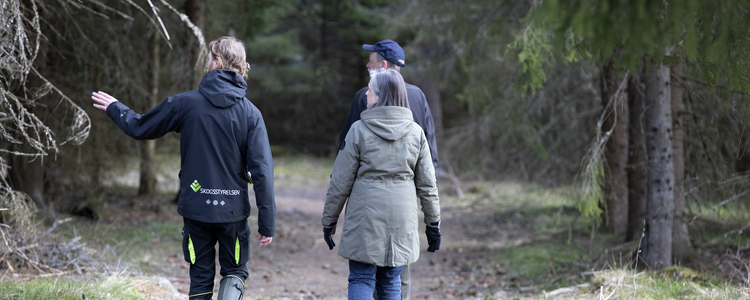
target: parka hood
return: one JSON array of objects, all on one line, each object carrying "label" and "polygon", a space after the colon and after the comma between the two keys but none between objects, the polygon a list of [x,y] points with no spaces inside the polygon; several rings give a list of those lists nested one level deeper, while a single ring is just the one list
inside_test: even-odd
[{"label": "parka hood", "polygon": [[199,89],[200,93],[210,101],[215,107],[225,108],[233,106],[244,99],[247,89],[247,84],[240,74],[234,71],[225,69],[215,69],[207,73],[200,82]]},{"label": "parka hood", "polygon": [[393,106],[381,106],[367,109],[361,113],[361,120],[368,129],[378,136],[384,139],[394,141],[400,139],[410,131],[410,127],[414,124],[412,112],[408,108]]}]

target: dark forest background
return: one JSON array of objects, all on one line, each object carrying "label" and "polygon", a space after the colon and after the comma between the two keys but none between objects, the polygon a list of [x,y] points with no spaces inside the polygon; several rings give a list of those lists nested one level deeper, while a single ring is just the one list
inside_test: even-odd
[{"label": "dark forest background", "polygon": [[[61,1],[15,0],[2,7],[2,110],[1,121],[5,199],[0,207],[17,207],[26,192],[46,216],[71,213],[95,217],[101,190],[113,170],[139,164],[140,194],[159,192],[154,169],[159,156],[178,154],[178,134],[150,142],[139,142],[122,135],[103,112],[94,110],[89,93],[104,90],[139,112],[145,112],[168,96],[195,88],[204,71],[205,43],[228,34],[245,41],[250,66],[248,97],[263,113],[276,155],[297,154],[333,157],[354,93],[368,83],[367,53],[360,46],[386,39],[396,40],[406,51],[405,81],[419,86],[426,94],[436,123],[441,169],[454,180],[515,180],[550,187],[577,185],[585,190],[579,209],[593,227],[621,235],[624,240],[638,239],[645,218],[653,231],[650,266],[663,266],[677,260],[690,260],[691,252],[665,257],[672,248],[657,243],[679,241],[681,224],[698,213],[690,209],[697,204],[744,207],[748,199],[748,64],[748,3],[726,0],[708,4],[695,1],[579,1],[569,4],[556,1],[481,0],[463,1],[441,0],[289,0]],[[638,179],[647,180],[638,188],[632,186]]]}]

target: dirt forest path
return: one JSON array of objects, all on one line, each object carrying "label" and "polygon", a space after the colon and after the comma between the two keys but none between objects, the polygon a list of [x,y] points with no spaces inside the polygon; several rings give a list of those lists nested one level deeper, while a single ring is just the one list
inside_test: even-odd
[{"label": "dirt forest path", "polygon": [[[259,249],[257,241],[252,242],[251,259],[248,264],[249,277],[246,281],[245,299],[346,299],[347,291],[348,261],[337,255],[337,248],[329,250],[322,238],[322,228],[319,224],[327,190],[327,182],[297,187],[276,186],[277,216],[277,234],[270,246]],[[420,231],[422,249],[419,261],[412,265],[412,299],[483,299],[488,294],[498,298],[513,297],[514,291],[506,291],[506,283],[502,277],[504,267],[498,264],[495,257],[486,253],[488,249],[498,249],[523,242],[523,237],[510,223],[506,229],[488,225],[484,222],[491,221],[480,215],[469,213],[465,207],[442,204],[442,248],[434,254],[426,252],[427,244],[425,235]],[[180,272],[169,279],[181,293],[188,293],[187,265]],[[251,227],[256,237],[257,224],[255,217],[251,216]],[[338,246],[340,234],[335,234],[334,239]],[[217,273],[216,288],[221,277]]]}]

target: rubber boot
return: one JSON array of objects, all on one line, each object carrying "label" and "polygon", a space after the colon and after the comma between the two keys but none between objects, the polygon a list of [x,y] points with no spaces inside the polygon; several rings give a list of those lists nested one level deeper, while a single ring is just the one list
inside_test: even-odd
[{"label": "rubber boot", "polygon": [[217,300],[238,300],[242,299],[243,292],[244,288],[244,283],[239,279],[235,277],[224,277],[220,282],[219,292]]}]

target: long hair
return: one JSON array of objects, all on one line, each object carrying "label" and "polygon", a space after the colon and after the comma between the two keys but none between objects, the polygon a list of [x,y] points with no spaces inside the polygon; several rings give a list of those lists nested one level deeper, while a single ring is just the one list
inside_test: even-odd
[{"label": "long hair", "polygon": [[233,70],[240,74],[243,78],[247,79],[247,72],[250,68],[249,64],[246,61],[246,51],[243,42],[234,37],[224,36],[212,41],[209,45],[210,54],[218,62],[219,68]]},{"label": "long hair", "polygon": [[373,73],[370,84],[375,94],[378,95],[378,101],[371,107],[388,106],[397,106],[409,108],[409,104],[405,84],[401,75],[398,71],[391,69],[381,69]]}]

